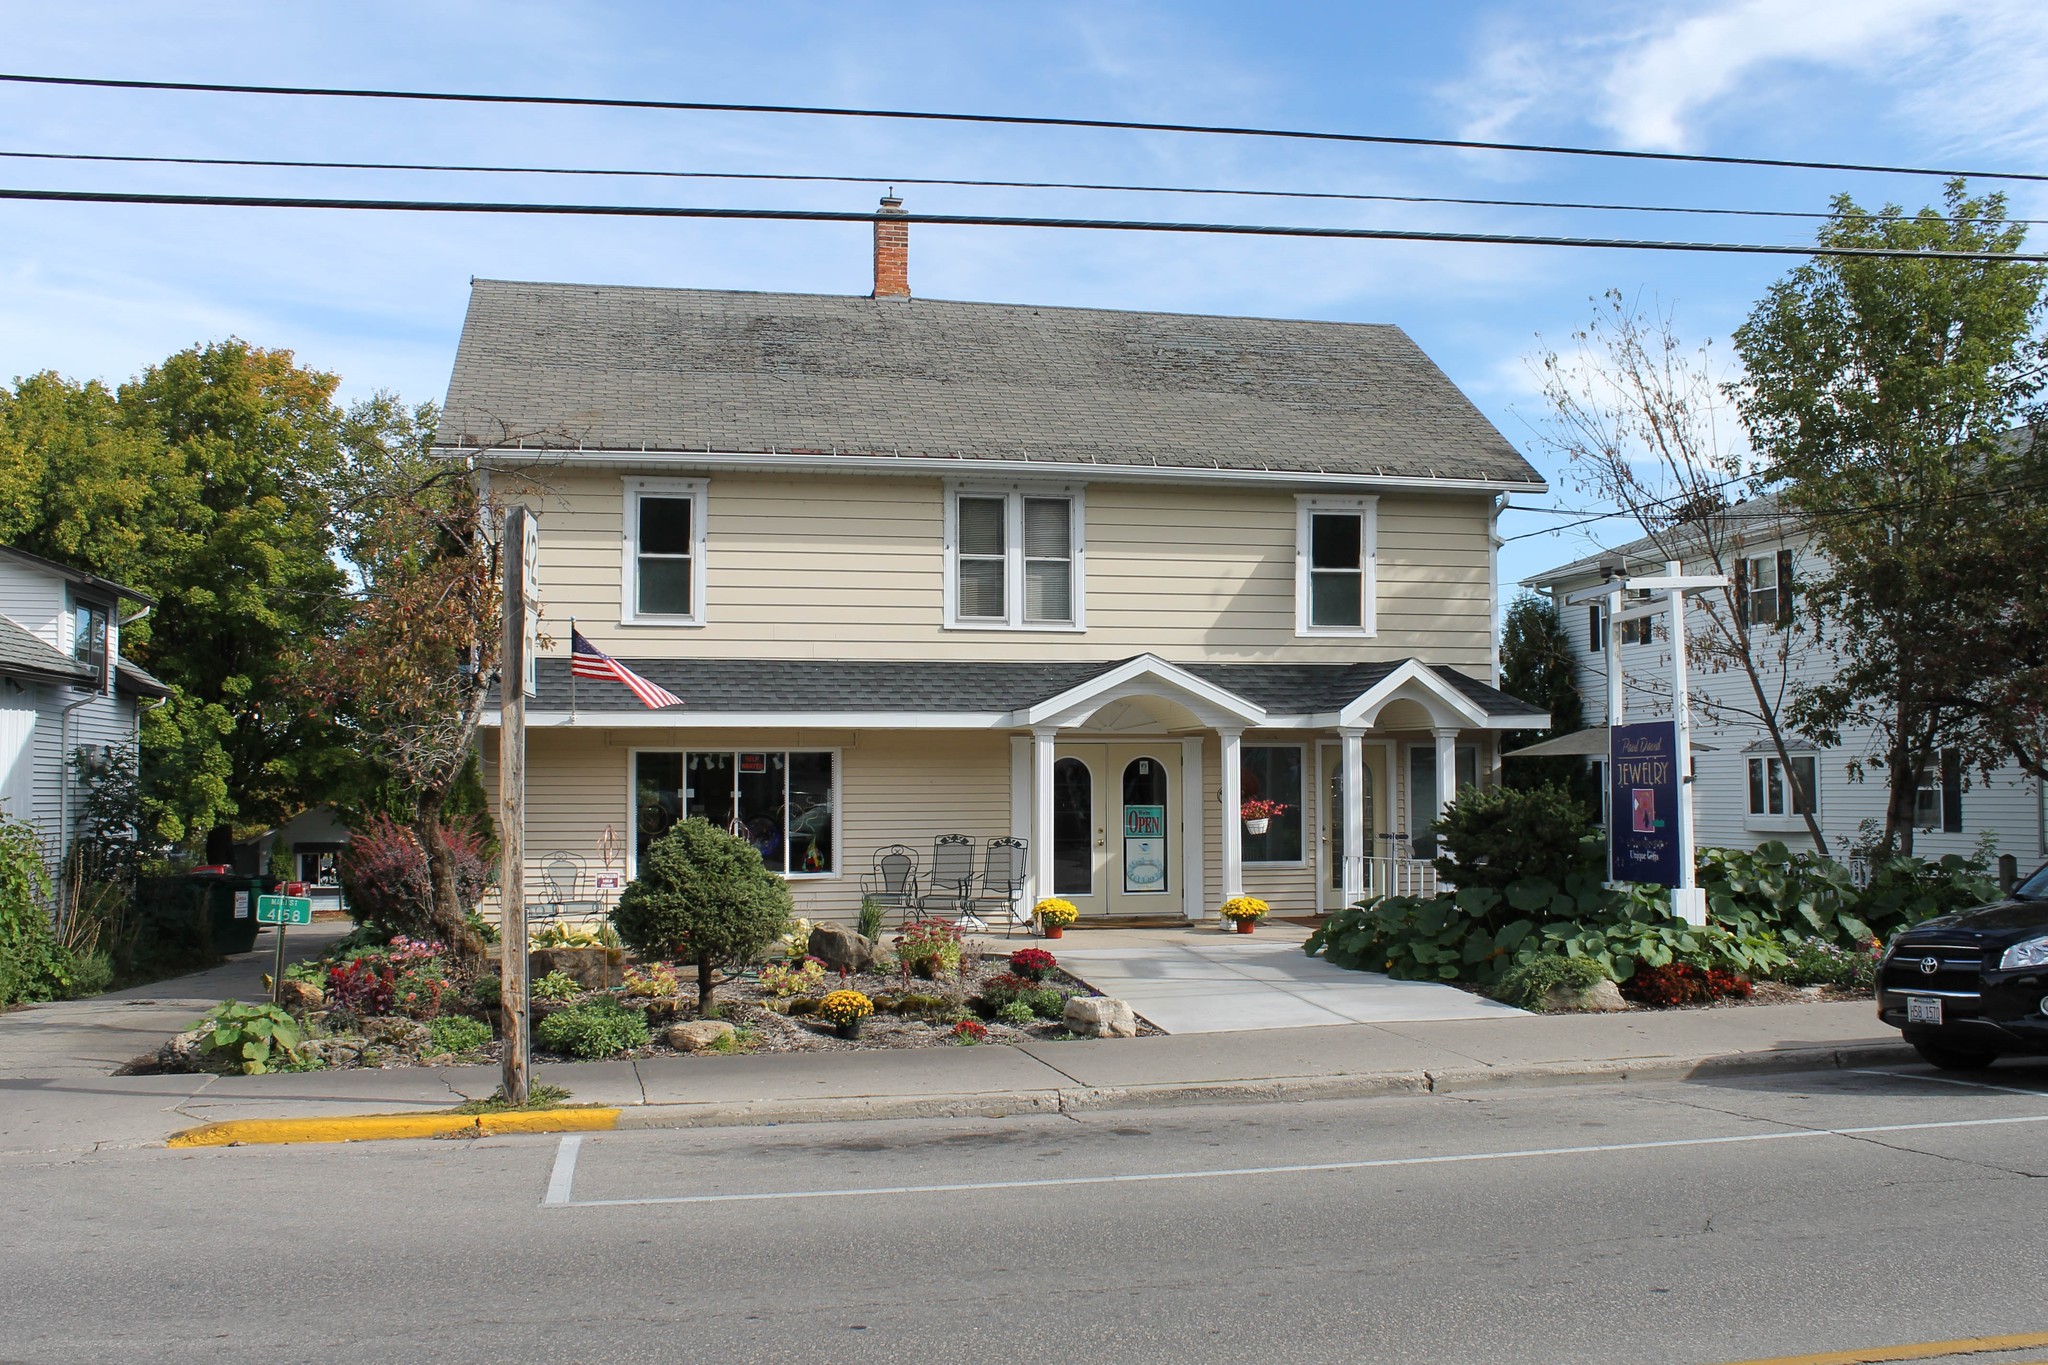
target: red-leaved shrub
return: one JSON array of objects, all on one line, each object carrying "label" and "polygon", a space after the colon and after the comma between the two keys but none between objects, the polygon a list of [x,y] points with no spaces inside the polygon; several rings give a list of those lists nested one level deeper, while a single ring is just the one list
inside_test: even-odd
[{"label": "red-leaved shrub", "polygon": [[387,963],[379,963],[373,958],[359,958],[329,969],[325,989],[325,1003],[334,1012],[359,1019],[389,1013],[396,993],[396,971]]},{"label": "red-leaved shrub", "polygon": [[[432,939],[436,936],[430,913],[432,894],[426,855],[412,829],[381,815],[373,815],[351,833],[350,842],[337,861],[340,879],[351,913],[359,921],[391,932]],[[465,913],[473,910],[483,894],[488,874],[482,839],[471,820],[460,819],[444,824],[441,830],[453,862],[458,902]]]},{"label": "red-leaved shrub", "polygon": [[1685,962],[1673,962],[1662,966],[1639,965],[1635,973],[1619,987],[1625,997],[1642,1004],[1659,1008],[1708,1003],[1724,997],[1748,998],[1753,992],[1749,979],[1720,968],[1700,968]]}]

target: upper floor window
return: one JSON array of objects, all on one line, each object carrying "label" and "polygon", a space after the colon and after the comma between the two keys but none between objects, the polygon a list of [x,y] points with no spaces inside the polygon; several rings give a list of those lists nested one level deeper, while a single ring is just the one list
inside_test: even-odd
[{"label": "upper floor window", "polygon": [[1753,625],[1789,625],[1793,619],[1792,554],[1790,550],[1781,550],[1772,555],[1739,559],[1736,564],[1735,587],[1738,613],[1745,623]]},{"label": "upper floor window", "polygon": [[624,562],[622,622],[700,626],[704,620],[704,573],[706,480],[638,478],[626,480],[624,495]]},{"label": "upper floor window", "polygon": [[1298,500],[1297,551],[1297,634],[1373,635],[1376,627],[1376,498],[1303,497]]},{"label": "upper floor window", "polygon": [[[1619,622],[1619,640],[1621,644],[1649,644],[1652,638],[1653,619],[1648,616]],[[1654,594],[1650,589],[1631,589],[1623,591],[1622,606],[1624,611],[1651,601]]]},{"label": "upper floor window", "polygon": [[108,690],[110,659],[110,613],[105,605],[77,601],[74,605],[74,630],[73,649],[76,659],[92,670],[95,689],[102,691]]},{"label": "upper floor window", "polygon": [[1960,752],[1952,747],[1940,751],[1935,761],[1923,766],[1918,775],[1915,806],[1915,826],[1922,831],[1963,833],[1963,773]]},{"label": "upper floor window", "polygon": [[1083,505],[1078,491],[1051,491],[958,489],[948,495],[946,623],[949,627],[1035,629],[1079,629],[1084,626]]}]

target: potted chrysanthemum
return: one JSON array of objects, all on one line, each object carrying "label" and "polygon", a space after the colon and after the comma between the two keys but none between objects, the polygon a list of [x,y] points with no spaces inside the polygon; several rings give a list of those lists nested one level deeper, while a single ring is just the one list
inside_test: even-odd
[{"label": "potted chrysanthemum", "polygon": [[1055,896],[1039,900],[1034,907],[1034,914],[1040,925],[1043,936],[1048,939],[1063,938],[1064,928],[1078,920],[1078,908],[1070,901]]},{"label": "potted chrysanthemum", "polygon": [[1249,934],[1253,932],[1257,922],[1269,913],[1269,905],[1258,897],[1238,896],[1226,900],[1221,907],[1221,916],[1233,923],[1238,933]]},{"label": "potted chrysanthemum", "polygon": [[857,1039],[860,1035],[862,1022],[874,1012],[873,1002],[863,992],[843,988],[829,993],[818,1003],[817,1014],[833,1024],[838,1037],[845,1039]]}]

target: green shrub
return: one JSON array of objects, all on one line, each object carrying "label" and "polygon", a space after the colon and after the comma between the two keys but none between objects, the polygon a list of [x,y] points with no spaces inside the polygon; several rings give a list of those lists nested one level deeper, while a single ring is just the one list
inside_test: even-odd
[{"label": "green shrub", "polygon": [[477,1050],[487,1045],[494,1038],[490,1025],[469,1016],[449,1015],[432,1020],[428,1025],[434,1048],[441,1052],[459,1053]]},{"label": "green shrub", "polygon": [[1503,973],[1493,992],[1496,999],[1523,1009],[1543,1010],[1550,992],[1558,988],[1581,993],[1612,977],[1603,965],[1593,958],[1543,955],[1526,958]]},{"label": "green shrub", "polygon": [[1462,888],[1484,887],[1504,893],[1511,884],[1537,878],[1561,887],[1579,873],[1597,874],[1604,846],[1582,806],[1566,789],[1551,784],[1528,789],[1464,787],[1433,827],[1447,855],[1434,861],[1439,872]]},{"label": "green shrub", "polygon": [[477,976],[470,984],[468,991],[469,998],[479,1009],[494,1010],[502,1007],[502,978],[495,974]]},{"label": "green shrub", "polygon": [[571,1000],[584,992],[584,986],[566,971],[555,969],[531,983],[530,994],[533,999],[548,1002],[561,1002]]},{"label": "green shrub", "polygon": [[1868,947],[1843,948],[1832,944],[1809,940],[1792,947],[1786,962],[1771,974],[1775,979],[1792,986],[1830,985],[1851,988],[1870,988],[1874,985],[1877,957]]},{"label": "green shrub", "polygon": [[651,1038],[645,1014],[609,998],[599,998],[556,1011],[542,1020],[535,1032],[540,1043],[555,1053],[585,1059],[600,1059],[647,1045]]},{"label": "green shrub", "polygon": [[1063,1017],[1068,996],[1065,992],[1051,987],[1031,987],[1018,991],[1016,1002],[1028,1008],[1035,1016],[1046,1019],[1059,1019]]},{"label": "green shrub", "polygon": [[880,901],[873,897],[864,897],[858,910],[857,932],[864,937],[873,940],[878,940],[883,926],[885,913],[884,908]]},{"label": "green shrub", "polygon": [[273,1062],[296,1063],[304,1036],[300,1024],[281,1008],[270,1003],[244,1004],[231,999],[215,1007],[191,1027],[211,1030],[203,1045],[208,1052],[223,1053],[246,1074],[259,1074],[283,1068]]},{"label": "green shrub", "polygon": [[49,885],[37,836],[32,826],[0,813],[0,1007],[21,1002],[75,998],[104,990],[112,979],[112,965],[103,953],[75,951],[58,940],[49,913]]},{"label": "green shrub", "polygon": [[1950,854],[1933,863],[1910,857],[1892,859],[1876,867],[1857,905],[1875,937],[1882,938],[1925,919],[1962,911],[2002,898],[1984,860]]},{"label": "green shrub", "polygon": [[1857,898],[1847,868],[1810,852],[1793,853],[1782,841],[1767,841],[1753,850],[1718,848],[1702,849],[1697,860],[1698,882],[1707,895],[1710,918],[1738,934],[1774,933],[1794,941],[1816,939],[1848,945],[1869,940],[1873,930],[1857,912]]},{"label": "green shrub", "polygon": [[997,1010],[995,1017],[1001,1022],[1016,1027],[1027,1027],[1035,1023],[1038,1017],[1029,1005],[1021,1000],[1014,1000]]},{"label": "green shrub", "polygon": [[653,841],[640,863],[640,875],[626,887],[612,917],[619,934],[641,959],[691,961],[697,965],[699,1013],[712,1009],[716,970],[749,962],[788,931],[793,905],[786,882],[766,869],[753,846],[698,817],[680,822]]}]

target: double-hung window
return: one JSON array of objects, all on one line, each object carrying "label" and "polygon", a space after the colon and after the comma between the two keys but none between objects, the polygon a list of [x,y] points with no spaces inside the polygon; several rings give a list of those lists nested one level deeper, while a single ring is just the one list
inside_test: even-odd
[{"label": "double-hung window", "polygon": [[1376,628],[1376,498],[1303,497],[1298,500],[1296,573],[1297,635],[1374,635]]},{"label": "double-hung window", "polygon": [[1084,627],[1084,508],[1078,490],[981,489],[961,488],[949,493],[946,623],[949,627],[1003,629],[1080,629]]},{"label": "double-hung window", "polygon": [[109,691],[110,641],[110,614],[107,607],[98,603],[76,602],[74,606],[74,627],[73,650],[75,658],[92,671],[94,690]]},{"label": "double-hung window", "polygon": [[624,544],[622,624],[700,625],[704,623],[704,564],[707,481],[689,479],[635,478],[624,481]]},{"label": "double-hung window", "polygon": [[1963,833],[1963,771],[1959,750],[1948,748],[1940,751],[1934,762],[1923,765],[1918,774],[1915,807],[1915,827],[1925,832]]},{"label": "double-hung window", "polygon": [[1791,550],[1781,550],[1772,555],[1739,559],[1736,564],[1736,592],[1738,613],[1746,624],[1781,626],[1792,623],[1794,611]]},{"label": "double-hung window", "polygon": [[[1621,644],[1649,644],[1652,639],[1653,618],[1645,617],[1620,621],[1619,626],[1619,640]],[[1631,589],[1623,591],[1622,600],[1623,611],[1650,602],[1654,595],[1650,589]]]},{"label": "double-hung window", "polygon": [[1748,790],[1748,812],[1753,821],[1767,821],[1781,817],[1798,819],[1809,813],[1817,813],[1818,781],[1817,757],[1811,754],[1793,754],[1788,769],[1778,757],[1752,757],[1747,760]]}]

